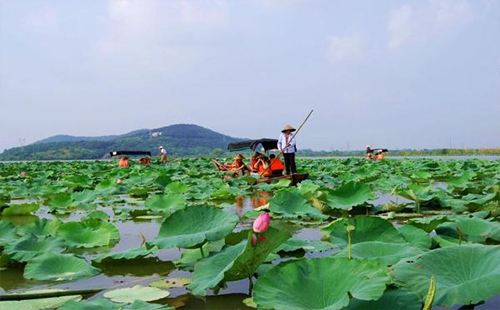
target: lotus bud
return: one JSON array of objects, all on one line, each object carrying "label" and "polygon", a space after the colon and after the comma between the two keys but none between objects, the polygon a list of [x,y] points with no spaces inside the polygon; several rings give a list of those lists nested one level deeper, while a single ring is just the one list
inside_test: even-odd
[{"label": "lotus bud", "polygon": [[259,215],[255,220],[253,224],[253,231],[256,233],[262,233],[266,232],[269,226],[270,222],[270,217],[269,213],[266,212],[266,213]]},{"label": "lotus bud", "polygon": [[262,242],[266,242],[267,240],[267,238],[263,235],[259,235],[259,240]]},{"label": "lotus bud", "polygon": [[121,184],[122,182],[121,178],[117,178],[116,181],[117,184]]},{"label": "lotus bud", "polygon": [[258,239],[257,241],[257,236],[254,234],[252,234],[251,242],[253,247],[254,247],[257,245]]},{"label": "lotus bud", "polygon": [[27,172],[26,171],[22,171],[24,172],[21,172],[20,176],[25,177],[27,176]]}]

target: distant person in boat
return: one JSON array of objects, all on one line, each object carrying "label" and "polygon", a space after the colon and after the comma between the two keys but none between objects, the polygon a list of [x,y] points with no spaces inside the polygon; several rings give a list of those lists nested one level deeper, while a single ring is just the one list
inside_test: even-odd
[{"label": "distant person in boat", "polygon": [[374,159],[374,157],[373,150],[372,150],[370,145],[366,145],[366,157],[364,157],[368,160]]},{"label": "distant person in boat", "polygon": [[270,165],[271,175],[274,176],[279,176],[283,175],[284,166],[281,160],[278,158],[273,154],[271,154],[270,157]]},{"label": "distant person in boat", "polygon": [[160,146],[160,162],[162,163],[166,163],[167,161],[167,152],[165,148],[163,147],[165,146]]},{"label": "distant person in boat", "polygon": [[375,153],[374,159],[377,160],[381,160],[385,158],[385,157],[382,150],[377,150]]},{"label": "distant person in boat", "polygon": [[251,173],[257,173],[258,171],[258,167],[257,165],[259,161],[259,158],[264,155],[258,152],[255,152],[250,159],[249,168]]},{"label": "distant person in boat", "polygon": [[278,140],[278,148],[281,154],[283,154],[285,162],[285,166],[286,174],[289,175],[290,173],[295,174],[297,173],[296,169],[295,156],[296,151],[297,151],[295,138],[293,138],[292,133],[297,130],[290,125],[286,125],[283,129],[281,134]]},{"label": "distant person in boat", "polygon": [[269,166],[270,162],[268,157],[262,154],[261,153],[258,157],[258,159],[256,165],[255,165],[257,170],[256,173],[253,173],[257,176],[264,176],[268,177],[271,176],[272,172]]},{"label": "distant person in boat", "polygon": [[125,168],[129,166],[129,161],[128,157],[125,156],[121,158],[119,162],[119,167],[121,168]]},{"label": "distant person in boat", "polygon": [[236,176],[240,176],[249,172],[250,172],[250,169],[245,165],[243,161],[244,159],[243,155],[239,154],[235,156],[234,161],[231,163],[224,165],[214,160],[213,161],[214,166],[220,171],[227,171],[234,172]]},{"label": "distant person in boat", "polygon": [[142,165],[149,165],[151,161],[149,157],[142,157],[144,158],[140,158],[139,163]]}]

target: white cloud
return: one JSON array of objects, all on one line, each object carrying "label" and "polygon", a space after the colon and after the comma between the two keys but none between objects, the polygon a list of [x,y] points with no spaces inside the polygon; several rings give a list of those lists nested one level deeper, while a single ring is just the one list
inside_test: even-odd
[{"label": "white cloud", "polygon": [[58,16],[56,11],[53,7],[49,6],[44,6],[39,9],[35,11],[29,12],[25,15],[24,22],[25,26],[31,31],[41,33],[48,33],[56,29],[58,24]]},{"label": "white cloud", "polygon": [[328,46],[326,52],[326,56],[327,60],[333,63],[343,62],[347,61],[358,60],[363,58],[362,40],[361,35],[356,34],[352,35],[342,36],[331,36],[327,38],[328,42]]},{"label": "white cloud", "polygon": [[221,0],[192,0],[168,1],[152,0],[148,1],[134,0],[109,0],[108,5],[107,15],[103,21],[105,30],[101,39],[95,48],[95,54],[99,62],[107,68],[119,71],[135,69],[141,71],[162,71],[191,65],[201,59],[202,52],[199,47],[195,46],[189,38],[194,37],[198,38],[223,28],[227,22],[227,15],[226,2]]},{"label": "white cloud", "polygon": [[389,49],[396,49],[409,42],[422,37],[419,26],[414,16],[415,14],[413,7],[408,5],[405,5],[391,12],[388,26],[389,44]]},{"label": "white cloud", "polygon": [[251,1],[262,7],[267,9],[276,10],[286,9],[294,7],[302,4],[307,3],[307,0],[253,0]]},{"label": "white cloud", "polygon": [[404,5],[392,11],[389,18],[388,25],[388,48],[394,50],[398,49],[406,45],[409,45],[424,41],[428,38],[438,36],[448,31],[457,29],[461,26],[466,25],[473,21],[475,14],[474,9],[469,0],[428,0],[419,2],[413,5]]}]

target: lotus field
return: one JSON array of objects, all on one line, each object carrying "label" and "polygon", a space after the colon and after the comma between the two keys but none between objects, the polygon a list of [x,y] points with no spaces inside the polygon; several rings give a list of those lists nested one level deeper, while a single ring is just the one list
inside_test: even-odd
[{"label": "lotus field", "polygon": [[175,159],[164,166],[157,163],[120,168],[110,161],[0,163],[0,309],[253,309],[361,309],[408,310],[458,308],[462,305],[475,305],[475,309],[496,309],[490,303],[500,295],[500,161],[479,159],[455,160],[413,159],[370,161],[355,158],[339,159],[302,160],[298,162],[299,170],[310,174],[309,179],[293,187],[285,180],[270,184],[260,183],[248,176],[224,181],[224,173],[215,171],[209,159]]}]

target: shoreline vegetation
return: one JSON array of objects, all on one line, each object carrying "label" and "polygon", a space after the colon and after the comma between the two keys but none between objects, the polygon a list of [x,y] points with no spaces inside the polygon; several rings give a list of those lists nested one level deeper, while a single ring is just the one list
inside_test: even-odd
[{"label": "shoreline vegetation", "polygon": [[[428,156],[437,157],[470,156],[500,156],[500,148],[494,148],[492,149],[436,149],[414,150],[396,150],[385,153],[386,158],[397,157],[423,157]],[[65,150],[47,152],[42,154],[38,153],[37,156],[22,157],[20,153],[15,156],[8,156],[4,158],[0,155],[0,162],[31,161],[50,161],[95,160],[102,160],[104,156],[77,156],[78,152],[69,149]],[[323,159],[339,157],[365,157],[365,152],[361,150],[345,151],[326,151],[298,150],[298,156],[307,159]],[[170,156],[181,158],[232,158],[237,153],[228,152],[218,148],[209,153],[205,150],[198,153],[194,152],[186,154],[182,152],[171,152]],[[247,156],[249,152],[242,152]],[[158,157],[155,153],[152,157]]]}]

